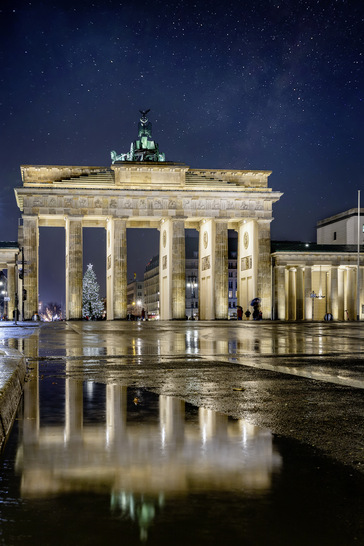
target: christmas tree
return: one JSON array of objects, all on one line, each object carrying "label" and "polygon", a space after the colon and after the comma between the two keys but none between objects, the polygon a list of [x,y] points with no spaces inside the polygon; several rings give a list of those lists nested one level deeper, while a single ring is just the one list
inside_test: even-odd
[{"label": "christmas tree", "polygon": [[83,290],[82,297],[83,301],[82,306],[82,314],[83,318],[94,319],[101,318],[104,310],[104,305],[100,298],[99,293],[100,288],[97,280],[95,272],[93,270],[93,264],[88,264],[86,272],[83,279]]}]

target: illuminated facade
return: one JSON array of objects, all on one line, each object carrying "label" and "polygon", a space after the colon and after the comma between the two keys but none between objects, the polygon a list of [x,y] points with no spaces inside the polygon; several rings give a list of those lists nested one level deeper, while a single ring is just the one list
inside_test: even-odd
[{"label": "illuminated facade", "polygon": [[107,233],[106,255],[107,271],[107,320],[122,319],[127,317],[127,246],[126,233],[128,228],[157,228],[160,232],[160,315],[162,320],[185,319],[185,229],[191,228],[199,231],[199,314],[201,320],[228,319],[228,229],[236,230],[238,235],[238,258],[237,277],[239,297],[242,306],[246,308],[250,300],[257,296],[261,298],[264,316],[269,319],[271,312],[270,245],[270,224],[272,220],[272,205],[281,198],[281,193],[272,191],[268,186],[269,171],[198,170],[179,164],[164,162],[138,163],[113,163],[112,168],[57,166],[21,166],[23,185],[15,190],[18,205],[22,213],[23,225],[19,237],[27,263],[27,275],[24,280],[28,296],[25,306],[25,318],[29,319],[38,307],[38,265],[39,227],[64,227],[66,239],[66,319],[81,319],[83,262],[82,253],[82,227],[104,227]]},{"label": "illuminated facade", "polygon": [[357,208],[349,210],[317,222],[317,243],[287,242],[272,242],[272,318],[282,320],[322,320],[331,316],[335,320],[364,320],[364,255],[363,251],[364,235],[364,212],[361,208],[359,216]]},{"label": "illuminated facade", "polygon": [[[160,234],[159,251],[159,315],[162,320],[183,319],[187,316],[196,316],[196,302],[200,320],[228,319],[236,304],[247,310],[255,297],[260,299],[263,319],[301,320],[321,317],[324,286],[326,291],[325,310],[341,321],[356,314],[356,280],[357,271],[355,251],[350,248],[325,248],[321,245],[304,250],[291,244],[287,248],[271,245],[270,226],[273,219],[273,205],[283,195],[267,186],[270,171],[218,169],[192,169],[186,165],[167,161],[152,138],[151,125],[146,116],[149,111],[141,111],[138,135],[127,154],[111,153],[112,163],[110,167],[87,166],[25,165],[21,167],[22,186],[15,189],[17,203],[22,213],[22,225],[19,231],[19,243],[24,249],[27,273],[23,281],[27,296],[24,307],[24,318],[29,320],[38,307],[38,273],[39,227],[64,227],[65,233],[66,319],[80,319],[82,306],[83,227],[103,227],[106,231],[106,266],[107,320],[125,319],[128,313],[127,290],[127,228],[157,228]],[[333,223],[337,223],[338,243],[343,244],[351,241],[349,231],[341,242],[342,225],[353,225],[352,214],[346,219],[345,214],[320,222],[317,239],[334,238]],[[185,231],[189,229],[198,230],[198,256],[196,266],[186,273]],[[229,277],[228,233],[230,229],[237,233],[236,276]],[[312,294],[320,295],[314,302]],[[198,304],[195,298],[198,286]]]}]

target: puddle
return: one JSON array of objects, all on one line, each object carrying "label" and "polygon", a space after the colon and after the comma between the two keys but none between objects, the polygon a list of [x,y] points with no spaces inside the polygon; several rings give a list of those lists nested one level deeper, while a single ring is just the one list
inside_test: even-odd
[{"label": "puddle", "polygon": [[364,542],[364,481],[362,477],[316,456],[307,448],[291,441],[273,436],[270,431],[204,408],[198,408],[174,397],[160,396],[144,390],[117,383],[104,384],[67,378],[58,361],[42,362],[40,366],[34,363],[31,380],[27,383],[16,423],[1,459],[0,504],[0,540],[3,545],[30,544],[75,544],[79,545],[120,544],[224,544],[229,543],[263,545],[351,544]]}]

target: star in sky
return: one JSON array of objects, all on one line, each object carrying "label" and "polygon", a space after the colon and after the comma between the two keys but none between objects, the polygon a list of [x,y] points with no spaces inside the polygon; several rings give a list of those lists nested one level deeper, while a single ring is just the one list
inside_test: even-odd
[{"label": "star in sky", "polygon": [[[363,3],[343,0],[325,1],[299,0],[244,2],[193,1],[99,1],[78,3],[58,0],[4,1],[0,6],[0,84],[1,161],[0,218],[1,240],[17,240],[18,213],[12,189],[21,184],[19,165],[26,164],[110,165],[110,150],[126,151],[136,136],[139,109],[149,108],[154,137],[170,161],[183,162],[194,168],[259,169],[273,170],[268,184],[285,195],[273,208],[272,239],[314,240],[316,221],[356,205],[356,195],[363,178]],[[141,272],[151,257],[146,249],[146,256],[129,256],[130,267]],[[150,233],[139,236],[150,245]],[[85,264],[90,260],[85,247]]]}]

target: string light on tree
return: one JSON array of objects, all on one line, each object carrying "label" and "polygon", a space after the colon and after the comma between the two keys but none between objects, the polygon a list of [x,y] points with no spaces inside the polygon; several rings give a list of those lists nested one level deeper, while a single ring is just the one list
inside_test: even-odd
[{"label": "string light on tree", "polygon": [[90,319],[97,319],[102,317],[104,309],[104,306],[99,294],[100,288],[92,264],[88,264],[86,272],[83,279],[82,304],[82,317]]}]

